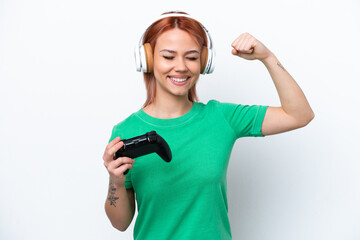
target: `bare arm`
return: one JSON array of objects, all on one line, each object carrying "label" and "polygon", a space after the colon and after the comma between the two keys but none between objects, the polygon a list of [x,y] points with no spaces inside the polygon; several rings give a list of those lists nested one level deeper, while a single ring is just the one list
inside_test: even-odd
[{"label": "bare arm", "polygon": [[288,131],[306,126],[314,117],[314,114],[303,92],[299,86],[277,59],[273,53],[262,61],[268,70],[277,90],[281,103],[281,107],[269,107],[265,115],[261,131],[263,135],[269,135]]},{"label": "bare arm", "polygon": [[105,210],[107,215],[113,226],[117,229],[121,231],[125,231],[131,223],[135,212],[135,205],[134,192],[132,188],[126,190],[124,185],[120,185],[112,183],[110,179],[108,195],[105,204]]},{"label": "bare arm", "polygon": [[120,157],[114,160],[114,153],[120,149],[123,145],[123,143],[120,138],[121,137],[117,137],[109,143],[106,148],[103,156],[104,164],[108,171],[110,176],[109,185],[108,195],[105,204],[105,210],[107,215],[113,226],[117,229],[121,231],[125,231],[130,224],[133,218],[135,211],[135,206],[134,193],[133,189],[126,190],[125,185],[126,175],[123,173],[128,169],[132,169],[135,160],[127,157]]},{"label": "bare arm", "polygon": [[258,40],[248,33],[242,33],[232,44],[232,54],[248,60],[253,60],[257,59],[264,63],[269,72],[277,90],[281,103],[281,107],[268,107],[266,112],[261,131],[263,135],[268,135],[280,133],[288,131],[305,126],[314,118],[314,114],[304,94],[301,89],[295,81],[281,64],[273,53],[268,49]]}]

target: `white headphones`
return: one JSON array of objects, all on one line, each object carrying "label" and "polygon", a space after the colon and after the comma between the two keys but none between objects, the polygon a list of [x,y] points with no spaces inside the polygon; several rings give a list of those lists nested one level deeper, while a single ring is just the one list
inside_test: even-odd
[{"label": "white headphones", "polygon": [[[135,56],[136,70],[139,72],[153,72],[153,52],[150,43],[142,44],[143,37],[146,31],[152,24],[145,30],[145,31],[142,35],[138,45],[135,46]],[[206,28],[198,21],[202,27],[205,31],[208,41],[208,47],[203,47],[201,55],[201,74],[209,74],[213,72],[215,65],[215,52],[210,34]],[[187,14],[177,13],[167,13],[169,14],[164,14],[157,18],[153,23],[161,19],[169,17],[185,17],[193,19],[197,21],[196,19],[191,16]]]}]

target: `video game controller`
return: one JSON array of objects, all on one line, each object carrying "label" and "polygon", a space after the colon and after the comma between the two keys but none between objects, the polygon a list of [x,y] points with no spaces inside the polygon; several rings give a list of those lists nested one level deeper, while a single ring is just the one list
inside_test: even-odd
[{"label": "video game controller", "polygon": [[[165,162],[170,162],[172,158],[172,154],[170,149],[166,141],[159,135],[154,131],[150,131],[143,135],[138,136],[133,138],[120,140],[125,144],[115,153],[115,159],[122,157],[136,158],[141,156],[156,152]],[[124,173],[125,176],[128,172],[129,168]]]}]

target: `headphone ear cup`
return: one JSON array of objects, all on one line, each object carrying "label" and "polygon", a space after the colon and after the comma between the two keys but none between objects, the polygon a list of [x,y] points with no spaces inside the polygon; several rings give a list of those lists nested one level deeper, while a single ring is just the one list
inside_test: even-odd
[{"label": "headphone ear cup", "polygon": [[136,67],[136,69],[139,73],[141,70],[141,61],[140,57],[141,59],[140,49],[138,45],[136,45],[134,49],[135,61]]},{"label": "headphone ear cup", "polygon": [[215,51],[212,49],[208,49],[208,57],[206,67],[204,71],[204,74],[209,74],[213,72],[214,71],[215,63]]},{"label": "headphone ear cup", "polygon": [[154,65],[154,61],[152,48],[150,44],[151,43],[145,43],[143,47],[144,47],[145,56],[146,60],[147,73],[152,73],[153,71]]},{"label": "headphone ear cup", "polygon": [[201,74],[205,74],[204,72],[207,65],[208,59],[208,48],[204,46],[203,46],[201,54],[201,68],[200,72]]},{"label": "headphone ear cup", "polygon": [[140,71],[143,72],[147,72],[146,56],[144,45],[141,45],[140,49],[139,47],[140,56],[139,54],[140,58],[140,67],[141,67]]}]

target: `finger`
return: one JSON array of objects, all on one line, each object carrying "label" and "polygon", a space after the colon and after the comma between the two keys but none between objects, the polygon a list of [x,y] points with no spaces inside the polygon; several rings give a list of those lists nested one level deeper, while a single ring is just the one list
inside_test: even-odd
[{"label": "finger", "polygon": [[105,156],[106,154],[114,145],[118,143],[121,139],[120,137],[115,137],[112,141],[108,143],[105,149],[104,154]]},{"label": "finger", "polygon": [[239,47],[247,40],[248,36],[249,35],[243,34],[240,40],[242,40],[238,42],[237,47]]},{"label": "finger", "polygon": [[106,162],[110,162],[114,160],[114,153],[120,149],[124,144],[123,141],[121,141],[117,143],[109,149],[106,150],[104,154],[104,161]]},{"label": "finger", "polygon": [[112,147],[122,139],[118,136],[119,137],[116,137],[107,145],[106,150],[110,149]]},{"label": "finger", "polygon": [[248,44],[243,47],[239,47],[239,48],[238,52],[244,54],[251,54],[253,52],[253,48],[252,50],[249,44]]},{"label": "finger", "polygon": [[122,146],[123,148],[124,142],[122,141],[120,141],[111,148],[110,148],[108,153],[112,156],[112,159],[113,161],[115,156],[114,155]]},{"label": "finger", "polygon": [[238,47],[239,51],[246,53],[247,53],[251,52],[249,51],[252,37],[250,35],[246,35],[244,39],[245,40],[241,42]]},{"label": "finger", "polygon": [[232,54],[235,55],[239,54],[238,53],[238,52],[234,47],[232,50]]},{"label": "finger", "polygon": [[239,42],[240,44],[243,40],[244,36],[242,35],[240,35],[232,44],[232,48],[233,46],[236,50],[238,48]]},{"label": "finger", "polygon": [[242,46],[244,43],[244,39],[243,39],[239,41],[235,47],[235,50],[239,53],[240,52],[244,52],[244,50]]},{"label": "finger", "polygon": [[233,43],[232,42],[231,46],[236,49],[237,44],[239,40],[239,38],[238,38],[236,39],[235,39]]},{"label": "finger", "polygon": [[241,52],[244,53],[251,54],[253,51],[251,44],[252,43],[246,43],[246,45],[242,48]]},{"label": "finger", "polygon": [[131,158],[127,157],[119,157],[118,159],[114,160],[110,163],[109,162],[108,168],[111,169],[115,169],[120,167],[121,165],[126,164],[131,164],[135,163],[135,160]]},{"label": "finger", "polygon": [[241,40],[242,42],[242,40],[244,37],[244,33],[243,33],[239,35],[240,36],[236,38],[231,45],[232,47],[236,48],[236,47]]},{"label": "finger", "polygon": [[254,38],[250,38],[248,44],[244,47],[247,49],[252,52],[253,52],[254,49],[256,45],[256,41],[258,41]]},{"label": "finger", "polygon": [[233,46],[232,52],[235,56],[236,55],[240,52],[238,45],[240,44],[238,41],[237,45]]},{"label": "finger", "polygon": [[116,176],[120,176],[122,174],[128,169],[133,169],[133,165],[131,164],[124,164],[122,165],[118,168],[113,171],[113,172]]}]

